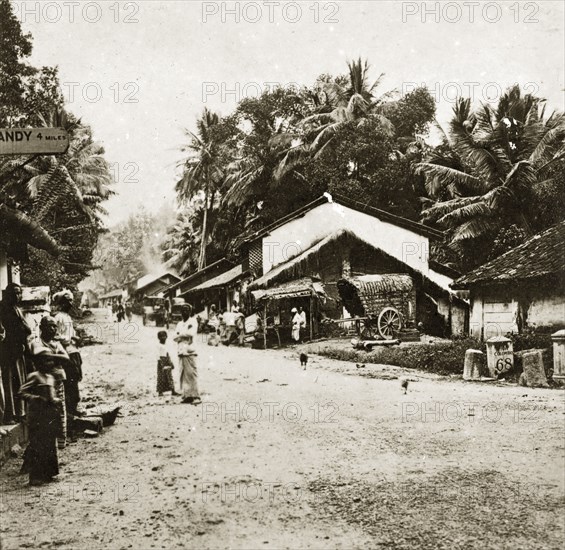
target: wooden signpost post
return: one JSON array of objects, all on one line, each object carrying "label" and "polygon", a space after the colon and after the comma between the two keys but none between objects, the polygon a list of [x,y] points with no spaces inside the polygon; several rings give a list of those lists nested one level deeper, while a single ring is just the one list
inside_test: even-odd
[{"label": "wooden signpost post", "polygon": [[46,154],[61,154],[66,152],[69,146],[69,136],[67,131],[61,128],[0,128],[0,155],[16,155],[31,154],[35,155]]}]

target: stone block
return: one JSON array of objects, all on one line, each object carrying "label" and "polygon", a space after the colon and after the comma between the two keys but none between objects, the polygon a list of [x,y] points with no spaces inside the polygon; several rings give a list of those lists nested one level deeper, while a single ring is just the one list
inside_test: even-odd
[{"label": "stone block", "polygon": [[491,338],[486,342],[487,356],[487,364],[490,376],[493,377],[497,377],[513,369],[514,365],[513,346],[512,341],[505,337],[500,336]]},{"label": "stone block", "polygon": [[532,350],[524,352],[522,355],[523,371],[520,382],[529,387],[542,387],[547,388],[549,385],[545,373],[543,357],[543,350]]},{"label": "stone block", "polygon": [[465,354],[463,378],[465,380],[480,380],[485,373],[485,355],[482,351],[473,349],[468,349]]}]

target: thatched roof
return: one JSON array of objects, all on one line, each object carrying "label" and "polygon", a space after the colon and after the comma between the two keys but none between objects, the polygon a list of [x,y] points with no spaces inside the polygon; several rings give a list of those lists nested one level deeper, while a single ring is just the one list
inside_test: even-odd
[{"label": "thatched roof", "polygon": [[244,277],[246,273],[243,272],[242,264],[240,264],[229,270],[189,290],[187,293],[221,288]]},{"label": "thatched roof", "polygon": [[227,269],[234,267],[233,263],[227,260],[227,258],[223,258],[202,269],[195,272],[181,280],[165,287],[160,292],[169,294],[179,288],[182,295],[193,288],[206,280],[210,279],[225,271]]},{"label": "thatched roof", "polygon": [[0,204],[0,227],[3,233],[8,235],[19,241],[30,245],[36,248],[44,250],[53,256],[57,256],[60,252],[59,248],[55,240],[36,222],[21,212],[17,210],[10,208],[3,204]]},{"label": "thatched roof", "polygon": [[378,275],[368,275],[341,279],[337,284],[338,290],[345,306],[349,313],[356,316],[369,316],[378,314],[383,299],[395,294],[409,294],[414,292],[414,284],[412,279],[409,275],[403,274],[382,274]]},{"label": "thatched roof", "polygon": [[514,283],[519,281],[559,274],[565,272],[565,220],[555,226],[537,235],[510,251],[478,268],[455,281],[450,287],[457,289],[466,289],[472,286],[489,284]]},{"label": "thatched roof", "polygon": [[320,295],[325,296],[325,293],[321,284],[312,280],[311,278],[304,278],[292,281],[268,289],[251,291],[251,293],[257,302],[268,300],[276,300]]}]

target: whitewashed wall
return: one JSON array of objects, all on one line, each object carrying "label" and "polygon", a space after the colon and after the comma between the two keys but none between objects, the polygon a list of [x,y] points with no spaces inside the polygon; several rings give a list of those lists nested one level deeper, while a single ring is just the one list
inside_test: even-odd
[{"label": "whitewashed wall", "polygon": [[[482,333],[485,340],[494,336],[504,335],[509,332],[518,332],[517,316],[519,307],[518,300],[515,296],[506,297],[493,291],[487,292],[480,291],[473,294],[471,302],[470,321],[470,335],[476,338],[480,338]],[[565,296],[557,290],[533,298],[527,311],[527,325],[532,328],[550,325],[562,325],[565,321]]]},{"label": "whitewashed wall", "polygon": [[435,272],[429,268],[429,239],[412,231],[378,219],[367,214],[333,203],[326,203],[307,212],[300,218],[293,220],[271,232],[271,234],[263,238],[263,274],[275,267],[300,254],[322,239],[342,229],[349,230],[361,239],[401,261],[423,274],[447,291],[453,279]]}]

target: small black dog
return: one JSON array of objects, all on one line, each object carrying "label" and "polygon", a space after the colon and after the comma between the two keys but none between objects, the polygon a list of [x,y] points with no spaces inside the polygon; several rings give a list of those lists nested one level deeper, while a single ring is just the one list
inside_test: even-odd
[{"label": "small black dog", "polygon": [[304,370],[306,370],[306,366],[308,361],[308,357],[305,353],[301,353],[300,356],[300,363]]}]

